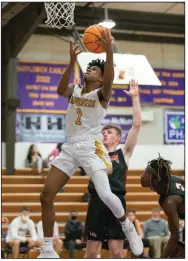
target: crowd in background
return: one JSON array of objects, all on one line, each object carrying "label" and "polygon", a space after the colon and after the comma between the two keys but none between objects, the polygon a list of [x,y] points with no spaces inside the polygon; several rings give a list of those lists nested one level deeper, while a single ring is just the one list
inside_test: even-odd
[{"label": "crowd in background", "polygon": [[[5,239],[4,251],[2,253],[2,257],[4,257],[4,253],[11,253],[13,258],[18,258],[18,254],[25,251],[26,253],[30,249],[43,247],[44,239],[42,221],[40,221],[35,225],[30,216],[30,211],[27,207],[21,208],[20,216],[14,218],[10,224],[7,231],[3,236]],[[144,222],[143,227],[136,216],[136,211],[132,209],[127,210],[127,216],[134,225],[138,234],[142,239],[144,247],[142,258],[160,258],[161,254],[169,239],[169,233],[167,221],[160,216],[160,209],[156,208],[152,210],[151,218]],[[86,249],[86,242],[83,241],[84,231],[84,224],[79,219],[78,213],[73,210],[70,214],[70,218],[66,221],[64,232],[64,236],[59,234],[59,226],[57,222],[55,222],[54,227],[53,241],[55,250],[59,255],[65,248],[69,254],[69,258],[75,258],[75,250]],[[61,151],[62,143],[58,143],[56,148],[51,151],[46,159],[43,159],[36,145],[34,144],[30,145],[25,162],[25,167],[35,169],[39,175],[42,173],[43,168],[50,168],[50,162],[58,156]],[[123,258],[128,258],[129,243],[127,239],[125,239],[124,243]],[[101,243],[101,249],[108,249],[107,240]],[[88,202],[88,197],[85,195],[83,199],[84,202]],[[81,175],[87,175],[82,168],[81,167]],[[8,223],[5,217],[1,222]],[[101,257],[100,252],[96,257]]]},{"label": "crowd in background", "polygon": [[[6,253],[12,253],[12,258],[18,258],[18,254],[24,251],[26,252],[36,247],[41,249],[43,246],[43,242],[44,236],[43,232],[42,221],[40,221],[35,225],[30,215],[30,211],[28,207],[23,207],[20,212],[19,216],[14,218],[9,225],[8,229],[4,235],[5,241],[4,249],[2,253],[2,257],[4,257]],[[152,213],[151,218],[145,221],[142,228],[140,221],[137,219],[135,209],[127,210],[127,214],[129,219],[134,225],[139,236],[142,238],[144,246],[144,250],[141,258],[160,258],[162,252],[169,239],[169,232],[168,228],[167,221],[160,216],[160,209],[156,208],[151,211]],[[70,218],[66,221],[64,232],[64,236],[59,234],[59,226],[57,222],[55,222],[54,227],[53,239],[55,251],[59,254],[65,249],[69,252],[69,258],[75,258],[75,249],[79,250],[86,248],[86,242],[83,241],[84,231],[84,225],[79,219],[79,214],[74,210],[70,212]],[[123,254],[124,258],[128,257],[129,245],[128,241],[125,239],[124,243],[124,247]],[[105,240],[101,245],[101,249],[108,249],[108,245]],[[2,222],[7,223],[9,220],[2,220]],[[100,257],[100,252],[97,256]]]},{"label": "crowd in background", "polygon": [[36,144],[31,144],[28,150],[27,156],[25,160],[25,168],[30,168],[37,171],[38,174],[41,174],[43,168],[50,168],[50,162],[56,158],[59,154],[61,152],[61,148],[63,144],[64,143],[58,143],[55,149],[52,150],[49,154],[46,159],[43,159]]}]

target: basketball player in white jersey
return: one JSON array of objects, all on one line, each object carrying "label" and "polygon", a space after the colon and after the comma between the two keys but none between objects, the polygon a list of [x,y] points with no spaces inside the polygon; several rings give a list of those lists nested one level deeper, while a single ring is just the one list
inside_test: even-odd
[{"label": "basketball player in white jersey", "polygon": [[121,202],[118,197],[111,192],[108,179],[107,174],[111,174],[112,170],[111,160],[106,149],[102,143],[102,139],[100,122],[105,117],[107,108],[111,97],[114,76],[113,53],[110,32],[106,34],[102,33],[102,38],[100,42],[106,53],[106,63],[98,59],[91,62],[88,66],[87,71],[84,75],[85,86],[82,88],[78,85],[69,85],[70,76],[77,60],[77,55],[81,52],[77,52],[78,46],[74,48],[70,42],[70,63],[59,83],[57,91],[59,95],[69,98],[69,103],[67,111],[66,125],[67,141],[62,147],[62,151],[56,159],[52,161],[52,167],[47,177],[44,188],[40,196],[42,211],[42,217],[44,236],[44,246],[38,258],[59,258],[53,248],[53,228],[55,220],[54,198],[58,192],[68,181],[75,172],[81,166],[92,180],[95,186],[97,192],[102,201],[110,208],[113,213],[122,224],[122,228],[128,239],[132,252],[136,255],[140,255],[143,250],[143,245],[132,224],[126,217],[124,209]]}]

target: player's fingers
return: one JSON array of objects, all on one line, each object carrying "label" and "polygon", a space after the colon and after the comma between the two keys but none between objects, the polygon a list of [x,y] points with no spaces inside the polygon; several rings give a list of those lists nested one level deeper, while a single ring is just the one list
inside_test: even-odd
[{"label": "player's fingers", "polygon": [[111,42],[111,34],[109,29],[107,29],[106,35],[109,41],[110,40]]},{"label": "player's fingers", "polygon": [[100,38],[99,42],[103,44],[105,44],[105,39],[104,38]]},{"label": "player's fingers", "polygon": [[108,42],[112,42],[114,39],[114,38],[111,34],[110,30],[108,28],[107,30],[107,34],[106,32]]},{"label": "player's fingers", "polygon": [[74,49],[74,52],[76,52],[76,51],[79,47],[79,45],[77,43]]},{"label": "player's fingers", "polygon": [[104,30],[101,30],[101,34],[103,39],[106,39],[106,34]]},{"label": "player's fingers", "polygon": [[73,43],[74,42],[70,41],[70,49],[72,52],[73,48]]},{"label": "player's fingers", "polygon": [[96,43],[98,43],[103,47],[107,46],[106,45],[105,40],[102,38],[99,39],[101,40],[97,40]]},{"label": "player's fingers", "polygon": [[122,90],[127,94],[128,94],[130,93],[126,90]]},{"label": "player's fingers", "polygon": [[76,54],[78,55],[83,52],[81,51],[80,51]]},{"label": "player's fingers", "polygon": [[135,86],[136,83],[134,79],[131,79],[131,85],[134,86]]}]

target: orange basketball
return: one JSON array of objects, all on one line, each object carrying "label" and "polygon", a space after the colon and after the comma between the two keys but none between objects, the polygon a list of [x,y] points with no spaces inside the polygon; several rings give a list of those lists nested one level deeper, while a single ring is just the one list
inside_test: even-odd
[{"label": "orange basketball", "polygon": [[83,38],[83,42],[88,51],[95,53],[100,53],[105,52],[104,48],[100,45],[100,42],[98,42],[102,36],[101,32],[107,33],[108,29],[102,26],[96,24],[89,27],[85,30]]}]

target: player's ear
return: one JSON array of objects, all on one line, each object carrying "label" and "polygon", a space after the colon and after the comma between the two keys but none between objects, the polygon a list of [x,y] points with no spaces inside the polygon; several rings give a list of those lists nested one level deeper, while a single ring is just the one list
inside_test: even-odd
[{"label": "player's ear", "polygon": [[121,136],[118,136],[117,138],[118,140],[119,145],[121,141]]}]

